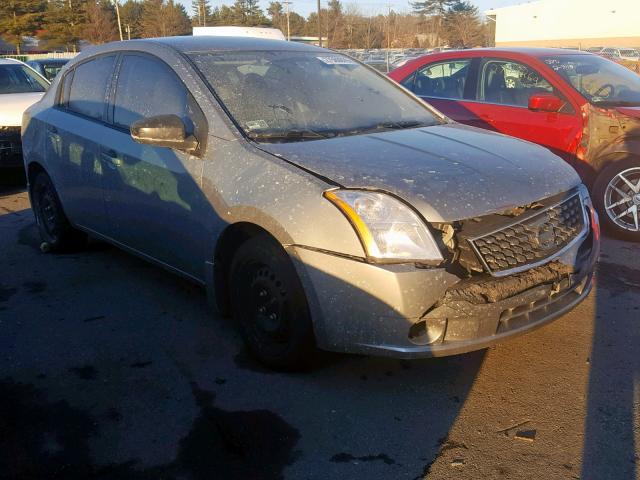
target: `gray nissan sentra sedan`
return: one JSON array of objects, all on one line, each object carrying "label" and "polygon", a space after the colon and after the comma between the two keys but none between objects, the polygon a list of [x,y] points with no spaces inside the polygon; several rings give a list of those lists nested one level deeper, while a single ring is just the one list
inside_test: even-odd
[{"label": "gray nissan sentra sedan", "polygon": [[409,358],[449,355],[474,350],[539,327],[571,309],[589,294],[599,243],[599,226],[588,193],[571,167],[544,148],[509,137],[456,124],[380,74],[341,54],[311,46],[281,41],[215,37],[178,37],[113,43],[84,52],[65,66],[43,99],[27,111],[23,120],[24,155],[32,204],[45,248],[61,251],[79,247],[91,234],[205,286],[220,311],[234,317],[253,355],[274,368],[294,368],[305,364],[316,348]]}]

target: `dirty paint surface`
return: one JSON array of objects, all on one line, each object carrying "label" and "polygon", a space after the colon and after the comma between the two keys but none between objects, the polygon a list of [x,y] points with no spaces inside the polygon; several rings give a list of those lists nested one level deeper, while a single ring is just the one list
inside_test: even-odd
[{"label": "dirty paint surface", "polygon": [[0,189],[0,379],[0,477],[11,479],[291,479],[475,479],[479,478],[640,479],[640,246],[605,239],[596,289],[578,309],[543,329],[484,351],[457,357],[412,362],[352,356],[324,355],[310,374],[283,374],[267,371],[248,357],[232,324],[207,310],[205,294],[199,288],[106,245],[94,243],[86,251],[67,255],[41,255],[39,241],[25,192]]}]

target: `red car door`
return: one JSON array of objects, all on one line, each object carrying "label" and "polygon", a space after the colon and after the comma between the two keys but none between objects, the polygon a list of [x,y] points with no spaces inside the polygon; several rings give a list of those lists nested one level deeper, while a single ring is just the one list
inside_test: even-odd
[{"label": "red car door", "polygon": [[413,74],[401,82],[402,85],[449,117],[462,123],[473,124],[475,116],[466,106],[466,100],[475,98],[475,86],[473,81],[475,68],[478,60],[468,58],[452,58],[439,60],[421,67]]},{"label": "red car door", "polygon": [[[465,103],[465,108],[470,110],[470,120],[453,118],[462,122],[485,128],[543,145],[567,160],[572,162],[583,127],[581,115],[558,89],[534,68],[522,62],[503,58],[483,58],[478,66],[475,99]],[[557,96],[562,102],[562,108],[553,112],[529,109],[529,101],[535,95]]]}]

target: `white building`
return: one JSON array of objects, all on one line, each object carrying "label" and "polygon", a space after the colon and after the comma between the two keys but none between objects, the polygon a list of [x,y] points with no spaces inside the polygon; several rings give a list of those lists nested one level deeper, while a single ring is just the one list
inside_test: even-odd
[{"label": "white building", "polygon": [[596,46],[640,47],[640,0],[539,0],[523,4],[490,10],[484,13],[496,23],[496,46],[539,46],[585,48]]}]

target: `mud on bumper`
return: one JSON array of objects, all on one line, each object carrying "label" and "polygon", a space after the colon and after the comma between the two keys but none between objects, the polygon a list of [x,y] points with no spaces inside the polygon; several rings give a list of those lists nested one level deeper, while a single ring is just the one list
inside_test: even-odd
[{"label": "mud on bumper", "polygon": [[518,336],[543,326],[570,311],[588,296],[593,286],[594,268],[599,251],[599,243],[591,233],[577,250],[573,263],[553,262],[510,277],[500,278],[485,276],[462,281],[450,287],[440,301],[410,327],[408,343],[404,345],[365,345],[370,352],[401,358],[418,358],[454,355],[485,348],[508,338]]}]

